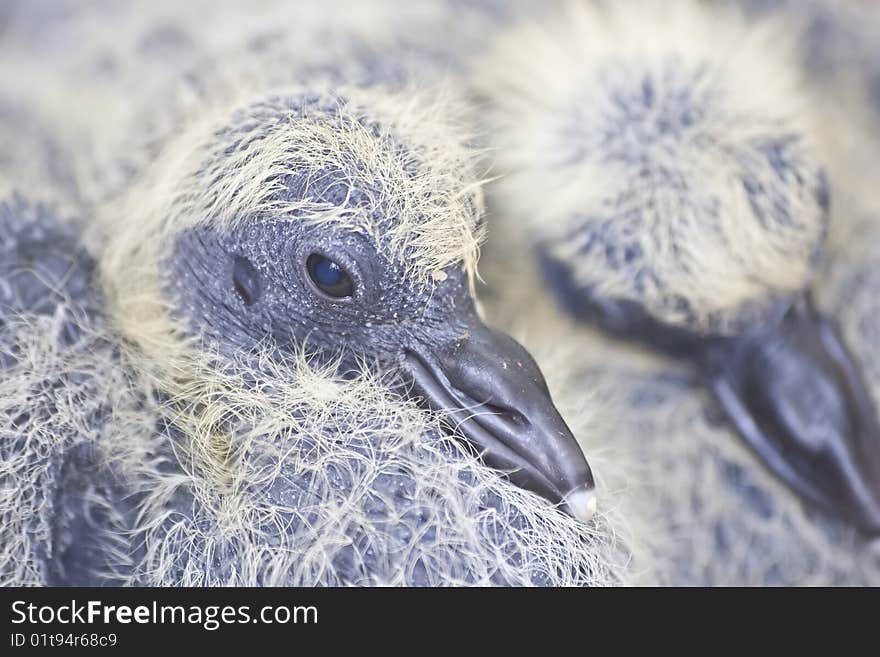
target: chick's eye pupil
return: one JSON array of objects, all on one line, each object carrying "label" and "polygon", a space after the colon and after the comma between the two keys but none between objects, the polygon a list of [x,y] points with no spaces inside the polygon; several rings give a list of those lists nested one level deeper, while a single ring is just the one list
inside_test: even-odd
[{"label": "chick's eye pupil", "polygon": [[320,259],[315,267],[315,276],[318,283],[325,285],[335,285],[339,283],[343,276],[341,268],[335,263],[326,259]]},{"label": "chick's eye pupil", "polygon": [[351,296],[353,292],[353,282],[347,272],[339,265],[331,259],[319,254],[311,254],[307,260],[307,270],[312,281],[319,290],[332,297],[339,298]]}]

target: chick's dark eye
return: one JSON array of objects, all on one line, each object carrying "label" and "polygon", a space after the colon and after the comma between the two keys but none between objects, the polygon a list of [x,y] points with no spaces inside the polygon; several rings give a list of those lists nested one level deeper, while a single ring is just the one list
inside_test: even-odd
[{"label": "chick's dark eye", "polygon": [[353,281],[347,272],[339,265],[330,259],[320,254],[311,254],[308,258],[306,264],[308,275],[316,287],[327,295],[336,298],[350,297],[354,290]]}]

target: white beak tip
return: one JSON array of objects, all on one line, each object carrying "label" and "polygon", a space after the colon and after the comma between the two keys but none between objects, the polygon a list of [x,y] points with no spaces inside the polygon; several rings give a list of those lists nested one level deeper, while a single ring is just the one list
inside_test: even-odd
[{"label": "white beak tip", "polygon": [[573,491],[566,496],[564,501],[567,508],[573,517],[580,521],[585,523],[592,519],[597,510],[597,499],[595,490],[580,488]]}]

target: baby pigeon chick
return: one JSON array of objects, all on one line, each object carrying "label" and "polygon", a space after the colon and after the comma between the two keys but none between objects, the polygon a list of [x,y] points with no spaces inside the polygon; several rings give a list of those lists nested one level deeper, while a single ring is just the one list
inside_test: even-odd
[{"label": "baby pigeon chick", "polygon": [[[184,572],[183,581],[194,583],[214,568],[225,578],[232,563],[257,579],[331,577],[328,581],[437,583],[444,581],[522,581],[469,560],[485,549],[468,542],[458,550],[460,523],[476,532],[501,560],[512,545],[518,565],[532,560],[508,532],[528,530],[545,549],[575,527],[564,522],[553,532],[533,524],[558,524],[557,512],[514,504],[509,494],[489,493],[485,502],[459,499],[465,489],[486,487],[479,470],[431,424],[412,435],[420,416],[388,395],[394,388],[439,412],[492,465],[508,472],[512,480],[563,505],[584,521],[595,511],[592,475],[575,440],[551,403],[544,380],[530,356],[510,338],[486,328],[477,316],[470,290],[480,230],[477,187],[465,181],[468,165],[459,148],[436,131],[436,118],[386,92],[359,89],[315,93],[301,89],[260,98],[202,121],[175,140],[129,198],[128,213],[111,217],[115,229],[101,267],[117,329],[137,347],[138,370],[154,372],[173,412],[170,425],[178,461],[191,467],[200,484],[184,502],[149,499],[141,508],[168,508],[189,518],[186,529],[148,526],[145,545],[152,572]],[[205,520],[233,524],[247,538],[232,542],[219,564],[172,564],[152,551],[179,543],[175,559],[202,550],[198,529]],[[566,554],[550,549],[569,582],[578,580],[584,548]],[[556,581],[547,564],[524,569],[525,582]],[[477,530],[467,516],[483,517],[500,513],[501,524]],[[325,569],[329,552],[333,570],[328,574],[305,573],[316,558]],[[284,555],[306,553],[295,568]],[[261,571],[258,562],[271,558],[271,575]],[[438,455],[458,465],[439,470]],[[573,536],[557,545],[572,550]],[[307,538],[311,547],[290,550]],[[168,490],[151,482],[144,490]]]},{"label": "baby pigeon chick", "polygon": [[[448,153],[428,127],[424,140],[413,145],[400,142],[405,136],[387,132],[370,111],[394,121],[412,121],[410,105],[397,109],[379,93],[360,103],[339,95],[298,91],[291,95],[268,96],[235,112],[225,126],[202,122],[165,155],[164,166],[146,177],[149,187],[163,191],[132,209],[137,215],[116,228],[103,268],[107,285],[119,291],[111,298],[123,306],[124,332],[147,347],[177,345],[169,336],[168,312],[154,314],[169,295],[175,300],[173,317],[222,353],[234,355],[255,350],[270,338],[281,350],[306,347],[323,366],[332,361],[344,372],[358,371],[363,363],[398,372],[431,407],[448,415],[490,462],[510,472],[513,479],[559,503],[566,500],[573,514],[586,520],[591,514],[593,478],[569,430],[553,408],[541,375],[531,358],[513,341],[486,328],[478,318],[471,294],[479,236],[479,197],[457,176],[462,156]],[[195,147],[188,139],[194,133],[205,141]],[[487,403],[490,414],[478,412]]]},{"label": "baby pigeon chick", "polygon": [[880,532],[880,428],[862,376],[833,323],[814,308],[807,290],[820,260],[828,228],[829,196],[792,66],[774,44],[770,30],[749,30],[734,16],[718,16],[692,2],[671,7],[645,1],[612,6],[576,5],[552,25],[527,25],[503,37],[477,77],[477,85],[491,103],[490,128],[504,179],[499,182],[497,214],[524,222],[551,287],[568,310],[613,334],[692,363],[725,411],[728,420],[768,467],[807,501],[852,522],[868,535]]},{"label": "baby pigeon chick", "polygon": [[[95,231],[110,237],[100,261],[109,327],[91,327],[101,348],[87,348],[77,373],[94,388],[87,432],[73,406],[65,405],[63,416],[32,414],[3,426],[10,435],[44,425],[76,448],[48,452],[53,505],[36,521],[44,539],[25,545],[37,581],[56,583],[193,584],[598,584],[625,579],[628,552],[603,518],[586,526],[500,476],[486,462],[585,521],[595,510],[592,476],[580,449],[553,405],[538,367],[520,345],[481,324],[470,292],[480,234],[480,199],[465,149],[445,132],[446,109],[413,95],[360,87],[316,91],[295,87],[204,111],[169,141],[124,197],[102,209]],[[21,367],[11,380],[20,383],[34,370]]]},{"label": "baby pigeon chick", "polygon": [[[49,100],[40,111],[74,160],[76,190],[85,200],[80,222],[90,231],[86,241],[101,261],[101,293],[89,289],[103,311],[81,330],[87,337],[75,354],[43,369],[30,360],[11,371],[8,393],[37,373],[49,383],[75,372],[90,405],[84,418],[73,395],[37,398],[41,412],[7,418],[6,435],[46,430],[64,441],[63,449],[46,449],[47,469],[55,473],[37,494],[55,501],[47,513],[27,517],[49,541],[30,541],[23,551],[34,583],[221,584],[604,584],[628,581],[630,551],[604,516],[585,525],[500,476],[478,454],[585,520],[593,511],[592,474],[551,401],[539,371],[521,346],[480,324],[470,288],[481,234],[479,189],[461,143],[447,134],[447,105],[400,89],[404,77],[368,47],[385,13],[370,11],[327,25],[325,8],[271,5],[299,29],[286,39],[263,13],[245,28],[218,33],[213,27],[234,24],[225,8],[210,2],[211,12],[191,11],[192,26],[168,4],[168,23],[142,16],[117,23],[142,38],[93,40],[76,35],[106,34],[106,21],[72,12],[73,38],[46,38],[62,51],[47,70],[41,62],[18,61],[15,86]],[[181,56],[191,68],[163,83]],[[211,40],[235,45],[216,58]],[[12,408],[22,395],[4,394]],[[69,381],[50,390],[70,391]],[[150,47],[164,54],[145,58]]]}]

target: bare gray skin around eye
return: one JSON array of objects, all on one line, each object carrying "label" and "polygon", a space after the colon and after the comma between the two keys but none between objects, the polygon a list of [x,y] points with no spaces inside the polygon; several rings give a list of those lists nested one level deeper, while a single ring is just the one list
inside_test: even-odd
[{"label": "bare gray skin around eye", "polygon": [[[140,359],[132,357],[101,328],[103,318],[90,258],[79,246],[75,232],[60,228],[50,214],[31,215],[26,204],[4,206],[4,242],[11,250],[2,270],[10,321],[37,315],[65,317],[66,306],[90,309],[77,320],[62,324],[61,356],[44,344],[51,367],[29,360],[14,367],[13,386],[27,386],[27,404],[13,411],[18,397],[3,394],[3,431],[27,436],[40,457],[22,463],[21,442],[9,441],[0,465],[23,479],[13,481],[38,508],[3,508],[5,533],[14,534],[22,552],[0,564],[2,581],[57,584],[314,583],[583,583],[606,575],[593,569],[590,547],[574,521],[503,482],[486,487],[485,472],[432,422],[422,439],[430,448],[382,445],[384,422],[392,443],[403,435],[386,408],[357,418],[344,409],[315,431],[257,436],[276,477],[242,482],[239,499],[258,500],[269,520],[239,518],[243,530],[229,537],[204,497],[215,494],[207,474],[184,472],[177,452],[188,454],[190,436],[175,424],[175,406],[161,382],[153,388],[136,384]],[[228,229],[210,220],[176,233],[161,258],[162,293],[206,353],[217,347],[221,362],[241,364],[273,342],[280,364],[286,352],[305,347],[319,365],[341,356],[340,377],[364,361],[408,394],[437,409],[493,464],[512,471],[512,479],[557,501],[570,487],[586,495],[565,500],[583,520],[592,512],[590,470],[553,405],[537,367],[519,344],[481,325],[464,272],[449,266],[446,279],[428,287],[412,284],[403,268],[379,252],[382,244],[344,226],[255,216]],[[467,505],[485,555],[457,538],[441,549],[433,541],[463,531],[447,518],[446,499]],[[308,263],[316,252],[342,266],[352,287],[327,288],[344,295],[335,297],[318,287]],[[310,549],[319,549],[329,562],[317,571],[277,572],[260,564],[275,548],[300,562]],[[341,496],[359,505],[340,526],[344,542],[315,548],[327,525],[315,536],[316,519],[332,517]],[[543,548],[551,544],[564,563],[547,566]],[[493,418],[477,421],[471,414],[488,400]],[[172,481],[173,494],[157,503],[149,496]],[[32,327],[10,343],[44,339]],[[554,451],[561,443],[566,461],[554,471]],[[190,542],[181,541],[180,526],[191,527]],[[133,473],[131,467],[129,451],[142,454]],[[162,563],[150,562],[157,545],[161,547]],[[243,368],[242,374],[259,380],[257,369]],[[293,179],[283,193],[297,190]],[[540,439],[520,447],[520,439]]]},{"label": "bare gray skin around eye", "polygon": [[[484,459],[516,483],[562,506],[578,519],[588,520],[596,510],[592,472],[571,432],[553,405],[544,378],[531,356],[512,339],[486,327],[477,316],[464,259],[426,273],[426,255],[461,249],[454,236],[477,230],[477,207],[458,190],[435,190],[424,186],[436,178],[444,185],[451,174],[434,174],[387,128],[367,118],[368,111],[342,97],[308,94],[270,97],[239,110],[211,137],[197,171],[185,180],[192,188],[179,198],[198,200],[183,211],[188,216],[205,212],[202,200],[223,194],[234,203],[237,186],[251,184],[240,168],[244,157],[259,165],[256,175],[265,176],[255,190],[260,202],[224,221],[207,214],[190,226],[171,225],[158,267],[164,294],[173,304],[175,318],[192,333],[228,356],[252,351],[270,341],[281,355],[303,349],[322,366],[341,357],[340,374],[344,376],[364,363],[379,373],[396,376],[399,391],[442,413]],[[360,158],[364,133],[381,145],[382,167]],[[455,203],[433,219],[419,214],[434,212],[447,196]],[[339,140],[339,144],[320,145],[325,139]],[[418,225],[431,219],[431,228]]]},{"label": "bare gray skin around eye", "polygon": [[[366,584],[397,581],[414,585],[452,583],[541,584],[609,577],[607,573],[590,571],[587,543],[577,542],[585,558],[575,558],[560,545],[560,553],[571,557],[570,572],[550,573],[545,566],[523,564],[530,543],[513,539],[520,531],[537,538],[542,533],[494,490],[481,494],[483,509],[494,509],[505,520],[480,526],[491,560],[469,553],[466,545],[440,553],[431,542],[439,527],[428,494],[419,488],[426,484],[414,470],[422,463],[435,468],[443,458],[461,487],[480,487],[459,451],[436,435],[437,453],[431,458],[395,454],[369,442],[348,439],[347,447],[322,466],[338,488],[354,485],[363,470],[376,469],[362,503],[366,526],[353,523],[346,528],[347,543],[329,552],[332,565],[321,572],[277,580],[268,568],[243,576],[253,546],[243,540],[216,541],[212,515],[200,509],[194,491],[206,482],[182,485],[157,513],[167,518],[158,531],[168,555],[161,573],[140,571],[147,547],[141,535],[159,516],[144,503],[145,489],[152,489],[165,476],[183,481],[174,453],[187,439],[162,416],[162,399],[150,401],[133,396],[119,408],[108,400],[108,388],[125,395],[126,360],[118,361],[118,349],[103,331],[103,301],[96,287],[93,261],[79,244],[76,232],[58,221],[49,209],[17,198],[0,205],[0,236],[5,256],[0,274],[4,295],[0,303],[0,369],[12,387],[24,386],[22,402],[6,386],[0,396],[1,465],[7,485],[19,492],[12,506],[0,505],[5,552],[0,564],[0,581],[6,584],[95,585],[120,584],[179,584],[195,582]],[[335,503],[293,464],[283,465],[275,481],[248,484],[249,493],[280,507],[297,509],[284,530],[301,537],[295,545],[306,552],[316,510]],[[150,456],[149,475],[145,482],[117,468],[116,415],[127,407],[149,429],[159,430],[158,441],[144,446]],[[303,460],[327,447],[322,441],[340,440],[332,432],[371,430],[370,424],[330,424],[325,435],[302,435],[289,445]],[[204,564],[190,557],[204,548],[198,542],[177,547],[171,530],[185,519],[199,527],[198,536],[214,542],[215,558]],[[285,540],[272,523],[249,528],[262,547]],[[238,334],[235,349],[261,336]],[[48,343],[38,342],[45,354],[30,352],[45,330]],[[222,320],[223,332],[230,335],[227,320]]]},{"label": "bare gray skin around eye", "polygon": [[[614,567],[606,568],[602,519],[585,527],[481,465],[463,445],[469,443],[517,481],[584,519],[593,511],[592,480],[588,466],[549,398],[540,372],[518,344],[480,324],[464,275],[452,264],[429,287],[414,282],[388,257],[384,231],[352,231],[328,221],[322,229],[281,213],[243,213],[232,226],[205,212],[160,245],[162,290],[136,285],[124,288],[125,274],[156,264],[128,256],[117,270],[105,264],[124,245],[150,245],[149,222],[135,212],[115,213],[95,202],[100,218],[83,218],[105,225],[111,244],[99,243],[111,330],[102,328],[73,343],[47,368],[15,366],[13,383],[40,389],[27,403],[27,414],[9,412],[19,397],[3,395],[3,430],[22,433],[49,428],[29,443],[43,451],[44,476],[31,478],[41,510],[26,517],[28,530],[18,533],[24,509],[3,508],[4,532],[41,539],[39,543],[23,541],[25,578],[0,566],[2,581],[66,584],[279,584],[445,583],[562,584],[615,581]],[[366,405],[360,396],[298,409],[289,422],[256,429],[247,422],[266,409],[234,406],[243,416],[223,438],[231,444],[244,433],[257,477],[238,479],[232,494],[187,459],[198,451],[177,413],[191,411],[195,423],[215,417],[198,414],[203,398],[182,396],[171,376],[193,374],[140,349],[142,332],[121,330],[120,298],[172,307],[173,316],[188,328],[184,337],[220,364],[242,365],[243,383],[232,390],[248,398],[250,381],[272,386],[248,357],[257,345],[276,345],[276,376],[288,350],[307,349],[318,363],[343,356],[337,383],[362,359],[405,394],[445,414],[448,426],[443,431],[433,416],[413,410],[411,403],[388,404],[384,388]],[[351,299],[328,299],[310,278],[306,245],[341,266],[354,281]],[[86,164],[119,166],[115,156],[137,160],[121,186],[100,191],[110,197],[151,179],[144,172],[166,144],[152,143],[146,160],[127,137],[106,161]],[[175,199],[165,186],[132,191],[134,209]],[[296,98],[257,128],[271,130],[301,116]],[[348,200],[358,206],[358,189],[319,185],[329,206]],[[196,192],[208,177],[178,180],[181,196]],[[291,179],[281,194],[303,198],[301,181]],[[410,97],[379,102],[380,109],[410,107]],[[15,295],[47,292],[26,281]],[[208,387],[224,374],[198,371]],[[360,134],[373,137],[386,131],[371,123]],[[46,252],[39,236],[28,247],[34,255]],[[328,104],[333,115],[346,104],[333,97]],[[118,236],[134,225],[136,236],[128,243]],[[199,99],[192,118],[212,102]],[[14,452],[0,466],[22,463]],[[168,99],[149,96],[148,104],[161,105]],[[488,412],[475,420],[474,407]],[[357,167],[338,179],[350,180]]]},{"label": "bare gray skin around eye", "polygon": [[[169,294],[178,296],[181,317],[196,331],[228,353],[253,351],[270,337],[281,351],[303,346],[321,365],[340,359],[340,374],[358,371],[361,363],[398,374],[398,390],[447,415],[451,426],[462,433],[489,464],[503,471],[516,483],[561,504],[579,519],[588,520],[595,510],[593,477],[574,437],[553,406],[544,378],[531,356],[512,339],[485,326],[477,315],[464,270],[450,266],[446,279],[425,288],[410,281],[403,266],[384,257],[373,239],[339,225],[311,225],[291,219],[256,218],[225,234],[208,224],[197,227],[178,237],[168,267]],[[350,281],[350,293],[335,297],[323,290],[309,266],[311,257],[335,264]]]}]

